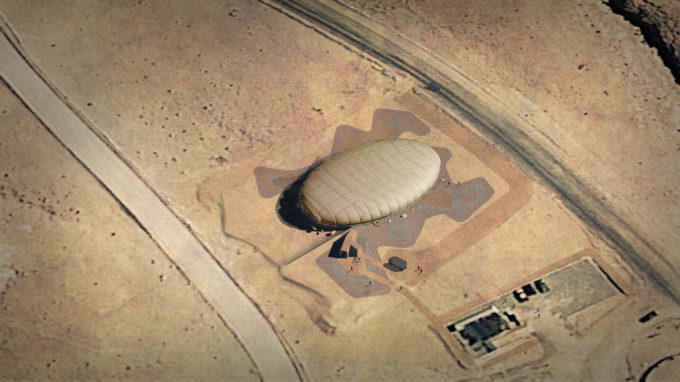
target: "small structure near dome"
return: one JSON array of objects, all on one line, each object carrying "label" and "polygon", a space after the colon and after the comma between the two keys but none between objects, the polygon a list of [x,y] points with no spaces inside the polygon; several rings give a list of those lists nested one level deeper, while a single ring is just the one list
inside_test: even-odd
[{"label": "small structure near dome", "polygon": [[406,269],[407,267],[407,261],[399,257],[395,256],[394,256],[389,259],[387,264],[389,269],[395,272],[400,272]]}]

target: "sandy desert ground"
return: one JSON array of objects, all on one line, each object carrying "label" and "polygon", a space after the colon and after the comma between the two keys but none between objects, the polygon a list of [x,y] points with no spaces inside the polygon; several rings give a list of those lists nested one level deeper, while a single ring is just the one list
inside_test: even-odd
[{"label": "sandy desert ground", "polygon": [[[348,381],[352,380],[557,381],[670,381],[680,368],[680,205],[680,97],[675,60],[680,9],[672,2],[513,1],[193,1],[52,2],[3,0],[0,43],[0,292],[0,380],[261,380]],[[292,184],[314,163],[357,143],[390,137],[415,139],[434,147],[443,162],[434,190],[400,214],[349,229],[316,231],[289,224],[279,211]],[[490,328],[491,317],[503,317],[502,330],[476,342],[469,338],[475,324]],[[408,267],[399,273],[388,265],[392,256],[407,260]],[[649,25],[656,25],[662,46],[650,45]]]}]

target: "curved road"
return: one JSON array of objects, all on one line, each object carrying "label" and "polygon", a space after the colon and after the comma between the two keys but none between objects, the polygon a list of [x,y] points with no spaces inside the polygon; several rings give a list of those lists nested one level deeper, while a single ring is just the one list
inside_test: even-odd
[{"label": "curved road", "polygon": [[680,274],[669,259],[673,254],[663,253],[636,231],[623,219],[592,189],[588,186],[560,161],[557,155],[531,137],[525,121],[521,120],[498,99],[450,64],[432,52],[385,26],[335,1],[329,0],[260,0],[271,7],[288,14],[298,15],[326,29],[323,33],[337,36],[372,56],[405,72],[425,84],[434,81],[440,85],[439,91],[433,97],[454,115],[500,146],[526,171],[534,174],[559,195],[570,209],[608,244],[626,259],[644,271],[669,295],[680,302]]}]

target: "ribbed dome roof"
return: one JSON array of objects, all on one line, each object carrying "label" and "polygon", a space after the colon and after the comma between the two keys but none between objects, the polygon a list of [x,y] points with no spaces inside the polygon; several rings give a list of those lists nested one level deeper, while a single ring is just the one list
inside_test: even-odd
[{"label": "ribbed dome roof", "polygon": [[423,196],[434,184],[439,173],[441,160],[438,155],[431,147],[418,141],[403,139],[390,139],[365,143],[338,154],[321,164],[309,174],[300,191],[300,201],[303,211],[314,220],[324,224],[339,225],[358,224],[386,217],[402,210]]}]

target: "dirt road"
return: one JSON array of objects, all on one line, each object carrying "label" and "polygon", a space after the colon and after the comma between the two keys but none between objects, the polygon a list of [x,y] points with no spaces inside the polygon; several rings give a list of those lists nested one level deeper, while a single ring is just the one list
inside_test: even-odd
[{"label": "dirt road", "polygon": [[123,206],[127,208],[163,251],[198,289],[206,300],[227,322],[247,350],[265,380],[297,380],[301,378],[284,347],[267,320],[252,302],[193,234],[153,191],[97,133],[95,125],[82,119],[73,108],[44,81],[27,59],[27,53],[17,50],[10,40],[12,35],[5,23],[0,43],[0,74],[2,78],[44,124],[79,161],[95,175]]},{"label": "dirt road", "polygon": [[647,272],[658,285],[680,302],[680,277],[675,266],[673,253],[665,253],[623,219],[598,193],[579,178],[578,172],[564,164],[558,150],[541,143],[532,134],[529,124],[514,113],[499,99],[435,53],[373,20],[356,13],[348,7],[329,1],[302,1],[281,1],[288,10],[314,21],[344,40],[415,77],[425,85],[433,81],[439,84],[441,88],[432,99],[504,149],[526,171],[538,177],[564,199],[565,204],[605,241],[630,261]]}]

